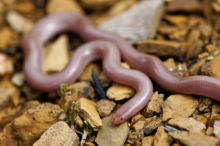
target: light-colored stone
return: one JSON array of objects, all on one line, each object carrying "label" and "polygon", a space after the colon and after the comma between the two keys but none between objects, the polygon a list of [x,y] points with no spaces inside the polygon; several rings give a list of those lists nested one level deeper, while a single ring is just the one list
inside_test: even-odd
[{"label": "light-colored stone", "polygon": [[83,128],[84,124],[82,119],[81,119],[79,115],[77,115],[74,122],[78,127]]},{"label": "light-colored stone", "polygon": [[138,113],[131,118],[131,123],[132,125],[138,121],[140,120],[144,120],[145,118],[142,114]]},{"label": "light-colored stone", "polygon": [[144,127],[146,123],[145,119],[141,120],[139,120],[132,125],[132,128],[136,131],[141,131]]},{"label": "light-colored stone", "polygon": [[81,82],[76,82],[70,85],[69,84],[68,90],[71,90],[72,92],[72,96],[77,96],[78,98],[82,97],[86,97],[93,98],[95,95],[94,90],[90,84],[89,82],[83,81]]},{"label": "light-colored stone", "polygon": [[39,140],[40,135],[45,131],[53,124],[58,121],[58,117],[62,110],[61,109],[58,105],[53,104],[49,103],[45,103],[35,106],[34,106],[25,111],[24,113],[5,126],[3,130],[0,134],[0,143],[3,145],[7,145],[11,143],[15,145],[19,145],[28,146],[32,145],[38,138]]},{"label": "light-colored stone", "polygon": [[12,58],[11,58],[8,56],[4,54],[1,54],[0,52],[0,76],[1,76],[12,73],[14,69],[13,65],[14,67],[14,64]]},{"label": "light-colored stone", "polygon": [[95,92],[93,88],[90,84],[89,82],[83,81],[81,82],[76,82],[68,86],[67,90],[66,91],[62,96],[59,102],[59,104],[64,105],[70,104],[68,103],[70,102],[79,100],[77,99],[83,97],[89,98],[92,98],[92,100],[95,96]]},{"label": "light-colored stone", "polygon": [[98,25],[110,18],[112,17],[120,14],[127,10],[134,5],[137,1],[135,0],[119,0],[121,1],[117,1],[117,3],[110,8],[106,13],[102,14],[103,13],[98,13],[97,16],[95,14],[95,18],[93,15],[93,19],[92,19],[95,24]]},{"label": "light-colored stone", "polygon": [[155,117],[151,117],[147,119],[146,120],[146,121],[149,120],[149,122],[146,122],[144,129],[144,133],[145,135],[149,135],[150,134],[154,131],[160,126],[161,126],[162,123],[162,119],[160,118]]},{"label": "light-colored stone", "polygon": [[102,119],[103,123],[103,127],[99,130],[95,141],[100,146],[123,146],[127,138],[129,130],[128,124],[129,123],[125,122],[122,124],[115,126],[111,121],[111,116],[107,117]]},{"label": "light-colored stone", "polygon": [[17,86],[22,86],[25,80],[25,77],[23,73],[21,72],[14,74],[11,80],[12,83]]},{"label": "light-colored stone", "polygon": [[121,63],[121,67],[122,67],[126,69],[130,69],[130,65],[128,63],[124,62]]},{"label": "light-colored stone", "polygon": [[186,51],[186,57],[187,59],[196,57],[201,51],[202,53],[202,49],[204,45],[202,41],[200,39],[200,31],[195,29],[193,29],[190,33],[187,40],[186,45],[187,50]]},{"label": "light-colored stone", "polygon": [[160,128],[159,126],[155,135],[154,146],[169,146],[168,134],[164,131],[164,127],[162,126],[160,126]]},{"label": "light-colored stone", "polygon": [[119,101],[120,100],[126,99],[131,97],[135,94],[135,90],[132,88],[128,86],[122,85],[117,83],[113,83],[113,84],[109,89],[108,87],[107,93],[106,93],[109,98],[113,100]]},{"label": "light-colored stone", "polygon": [[119,1],[113,6],[111,8],[108,12],[108,16],[115,16],[123,12],[132,6],[138,1],[134,0],[123,0],[121,1],[122,0]]},{"label": "light-colored stone", "polygon": [[93,130],[97,131],[102,125],[102,120],[101,120],[99,115],[96,109],[96,103],[93,101],[86,98],[81,98],[77,101],[77,105],[79,109],[79,115],[88,122],[93,129]]},{"label": "light-colored stone", "polygon": [[148,137],[144,137],[142,140],[142,145],[140,146],[152,146],[155,138],[154,136],[146,136]]},{"label": "light-colored stone", "polygon": [[110,115],[116,104],[115,102],[105,99],[101,99],[103,100],[99,100],[97,103],[97,111],[98,111],[100,116],[105,117]]},{"label": "light-colored stone", "polygon": [[213,127],[214,129],[214,133],[216,137],[220,138],[220,120],[216,120],[214,123]]},{"label": "light-colored stone", "polygon": [[7,6],[12,5],[17,1],[15,0],[2,0],[0,1],[6,5]]},{"label": "light-colored stone", "polygon": [[203,135],[205,134],[193,132],[179,131],[175,131],[173,132],[169,132],[168,134],[173,137],[173,138],[178,140],[185,145],[190,146],[216,146],[216,145],[218,141],[218,139],[214,137]]},{"label": "light-colored stone", "polygon": [[210,53],[216,50],[216,46],[212,44],[208,44],[205,48],[206,51]]},{"label": "light-colored stone", "polygon": [[211,98],[205,97],[203,98],[199,98],[199,103],[198,110],[201,112],[206,112],[210,113],[210,108],[212,104],[212,102]]},{"label": "light-colored stone", "polygon": [[95,146],[97,145],[91,142],[87,141],[82,145],[85,146]]},{"label": "light-colored stone", "polygon": [[0,29],[0,39],[1,37],[0,42],[0,48],[3,49],[4,49],[10,45],[12,45],[16,43],[17,41],[18,43],[18,35],[11,30],[11,29],[7,27],[2,27],[4,28]]},{"label": "light-colored stone", "polygon": [[20,93],[18,89],[14,86],[11,83],[8,79],[2,79],[0,83],[0,109],[5,108],[3,107],[7,106],[7,104],[11,103],[15,106],[19,104],[20,102]]},{"label": "light-colored stone", "polygon": [[168,35],[169,39],[179,41],[184,41],[186,36],[188,32],[188,29],[178,29],[176,30],[172,33]]},{"label": "light-colored stone", "polygon": [[137,43],[137,49],[142,52],[152,54],[158,56],[165,57],[169,56],[178,57],[182,57],[184,55],[185,51],[184,45],[181,44],[181,43],[173,41],[157,40],[145,40]]},{"label": "light-colored stone", "polygon": [[129,135],[127,141],[129,144],[136,145],[141,145],[141,142],[144,137],[144,132],[146,123],[148,123],[148,121],[142,116],[144,115],[138,114],[136,115],[133,117],[132,116],[132,121],[130,126],[131,128],[130,132],[129,130]]},{"label": "light-colored stone", "polygon": [[80,13],[83,13],[83,10],[82,9],[76,0],[51,0],[47,5],[46,10],[48,14],[55,13],[59,12],[72,11]]},{"label": "light-colored stone", "polygon": [[29,101],[31,102],[27,102],[24,104],[20,104],[15,106],[10,104],[4,108],[0,110],[0,127],[1,129],[8,123],[12,121],[17,117],[19,116],[28,109],[34,107],[32,106],[36,106],[40,104],[38,101]]},{"label": "light-colored stone", "polygon": [[158,91],[154,92],[149,102],[144,110],[142,114],[146,117],[147,115],[147,117],[151,116],[155,113],[159,114],[160,113],[161,113],[163,102],[164,95],[162,94],[158,94]]},{"label": "light-colored stone", "polygon": [[209,55],[209,53],[207,52],[203,52],[199,54],[198,57],[199,60],[207,58]]},{"label": "light-colored stone", "polygon": [[189,118],[179,117],[178,118],[172,119],[168,121],[168,125],[169,124],[173,126],[176,126],[180,128],[185,129],[191,132],[204,132],[204,131],[206,127],[203,123],[198,121],[193,118]]},{"label": "light-colored stone", "polygon": [[[128,86],[116,83],[113,83],[111,87],[109,88],[108,89],[106,94],[110,99],[118,101],[121,100],[129,98],[135,94],[135,93],[134,89]],[[130,67],[128,63],[124,62],[121,63],[121,67],[122,67],[126,69],[130,69]]]},{"label": "light-colored stone", "polygon": [[209,119],[211,114],[209,113],[204,113],[202,114],[198,114],[194,116],[194,119],[204,124],[205,125],[207,125],[207,123]]},{"label": "light-colored stone", "polygon": [[200,13],[203,9],[203,3],[201,1],[197,0],[191,0],[186,3],[186,1],[184,0],[172,0],[167,7],[167,9],[166,10],[170,12],[182,11],[187,12],[193,12],[197,11],[196,12],[200,11]]},{"label": "light-colored stone", "polygon": [[79,139],[76,133],[70,128],[69,127],[65,122],[61,121],[54,124],[46,131],[41,135],[40,139],[33,144],[33,146],[50,146],[48,145],[55,146],[78,146],[79,144]]},{"label": "light-colored stone", "polygon": [[23,15],[23,13],[28,14],[33,13],[35,8],[34,4],[30,1],[18,1],[12,6],[14,10],[22,13]]},{"label": "light-colored stone", "polygon": [[170,95],[165,101],[163,107],[163,121],[165,121],[171,118],[184,117],[189,117],[195,110],[198,105],[198,103],[197,99],[192,97],[192,96],[183,95],[179,94],[174,94],[176,95]]},{"label": "light-colored stone", "polygon": [[175,62],[173,58],[170,58],[166,60],[162,63],[171,71],[173,71],[176,66]]},{"label": "light-colored stone", "polygon": [[144,136],[143,130],[139,131],[135,131],[131,130],[129,131],[129,135],[127,139],[127,142],[132,145],[139,145],[137,146],[141,145],[141,142]]},{"label": "light-colored stone", "polygon": [[212,106],[212,110],[210,119],[210,123],[213,124],[215,120],[220,120],[220,105],[218,104],[213,104]]},{"label": "light-colored stone", "polygon": [[209,62],[208,62],[204,65],[202,66],[201,71],[204,75],[212,76],[217,78],[220,79],[220,66],[219,68],[220,64],[220,54],[219,54],[215,57],[214,58],[214,59]]},{"label": "light-colored stone", "polygon": [[165,23],[161,22],[158,28],[158,32],[163,35],[169,35],[173,33],[178,30],[178,28],[172,25]]},{"label": "light-colored stone", "polygon": [[208,127],[205,133],[205,134],[209,136],[213,136],[214,134],[214,128],[212,127]]},{"label": "light-colored stone", "polygon": [[68,48],[69,50],[68,41],[68,37],[65,35],[61,35],[57,40],[46,47],[44,59],[43,64],[43,68],[44,72],[58,72],[62,70],[67,64],[69,59]]},{"label": "light-colored stone", "polygon": [[[0,15],[2,15],[5,10],[5,7],[2,1],[0,3]],[[0,24],[1,24],[1,23],[0,22]]]},{"label": "light-colored stone", "polygon": [[11,11],[7,13],[6,18],[7,21],[14,30],[19,33],[25,33],[29,32],[32,27],[33,27],[33,22],[32,22],[26,18],[15,11]]},{"label": "light-colored stone", "polygon": [[82,74],[80,75],[79,80],[82,81],[92,81],[92,75],[91,77],[92,73],[92,71],[93,69],[98,77],[101,72],[101,68],[99,64],[97,63],[92,63],[88,65],[87,65]]},{"label": "light-colored stone", "polygon": [[102,86],[106,88],[107,86],[108,88],[111,82],[111,80],[106,76],[104,72],[101,72],[98,77],[98,78],[100,81],[102,85]]},{"label": "light-colored stone", "polygon": [[175,25],[177,27],[184,27],[184,24],[185,26],[188,20],[188,17],[184,15],[166,15],[165,14],[164,19],[170,23],[171,24]]},{"label": "light-colored stone", "polygon": [[190,67],[188,71],[190,75],[198,75],[201,70],[201,67],[205,65],[206,61],[206,59],[201,59],[203,60],[199,60],[194,64]]},{"label": "light-colored stone", "polygon": [[215,13],[220,13],[220,1],[218,0],[216,0],[212,2],[212,8],[217,12]]},{"label": "light-colored stone", "polygon": [[[157,26],[160,20],[161,15],[163,11],[162,4],[162,0],[145,0],[139,2],[129,9],[123,13],[117,16],[111,18],[100,25],[100,28],[103,30],[120,35],[122,37],[134,43],[135,42],[147,39],[148,38],[153,38],[155,34]],[[147,9],[149,13],[144,13]]]}]

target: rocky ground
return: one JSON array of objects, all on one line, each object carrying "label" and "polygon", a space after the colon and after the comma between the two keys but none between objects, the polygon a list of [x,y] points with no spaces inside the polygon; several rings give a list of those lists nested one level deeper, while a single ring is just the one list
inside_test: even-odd
[{"label": "rocky ground", "polygon": [[[57,93],[41,93],[34,90],[27,84],[22,70],[23,58],[21,47],[21,39],[33,26],[36,21],[48,14],[64,11],[73,11],[87,15],[95,25],[101,29],[119,34],[135,46],[140,52],[153,54],[161,58],[168,69],[175,74],[183,77],[200,74],[220,78],[220,0],[164,0],[163,5],[161,0],[148,1],[143,0],[33,0],[0,0],[0,7],[0,130],[0,142],[2,146],[27,146],[31,145],[38,146],[66,146],[73,145],[96,146],[129,146],[133,145],[138,146],[179,146],[183,145],[196,146],[211,146],[220,145],[220,103],[205,97],[170,93],[155,85],[153,95],[147,106],[140,112],[126,122],[117,126],[112,124],[110,118],[112,113],[121,105],[135,94],[134,90],[130,87],[114,83],[106,77],[102,70],[100,62],[94,62],[87,66],[77,82],[70,85],[63,84]],[[50,74],[61,71],[68,62],[70,54],[78,46],[84,42],[74,34],[60,34],[45,47],[45,55],[43,65],[44,72]],[[95,79],[99,79],[106,92],[106,96],[98,93]],[[127,63],[123,61],[122,66],[126,68],[130,68]],[[90,75],[95,71],[95,77]]]}]

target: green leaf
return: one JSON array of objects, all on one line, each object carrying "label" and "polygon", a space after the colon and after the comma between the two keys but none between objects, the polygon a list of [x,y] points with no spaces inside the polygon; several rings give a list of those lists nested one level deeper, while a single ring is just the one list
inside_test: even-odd
[{"label": "green leaf", "polygon": [[65,95],[64,94],[68,88],[68,85],[66,84],[62,84],[60,87],[60,91],[61,95]]},{"label": "green leaf", "polygon": [[216,57],[219,53],[219,49],[218,49],[213,52],[213,56]]},{"label": "green leaf", "polygon": [[209,61],[210,61],[214,59],[214,56],[209,56],[205,59]]},{"label": "green leaf", "polygon": [[87,121],[84,121],[85,127],[88,132],[91,133],[93,132],[93,129]]}]

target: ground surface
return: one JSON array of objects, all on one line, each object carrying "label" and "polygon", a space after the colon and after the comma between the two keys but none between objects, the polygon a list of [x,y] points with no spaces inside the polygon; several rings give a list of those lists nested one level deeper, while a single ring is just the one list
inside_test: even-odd
[{"label": "ground surface", "polygon": [[[136,93],[132,88],[112,82],[103,73],[100,62],[91,63],[84,71],[77,82],[70,85],[62,85],[61,90],[54,93],[41,93],[31,88],[26,82],[22,68],[24,55],[21,49],[21,39],[33,26],[37,20],[49,14],[64,11],[73,11],[87,15],[96,26],[104,29],[104,24],[112,25],[109,19],[116,17],[132,9],[137,4],[144,1],[135,0],[32,0],[0,0],[0,7],[0,120],[0,144],[13,146],[22,145],[33,145],[37,146],[56,145],[117,146],[125,145],[146,146],[166,146],[170,145],[175,146],[187,145],[194,146],[211,146],[220,145],[220,103],[205,97],[170,93],[160,88],[155,83],[154,93],[149,103],[143,110],[123,124],[116,126],[111,123],[110,116],[116,109]],[[130,37],[130,41],[140,52],[153,54],[161,58],[167,68],[176,75],[184,77],[195,75],[205,75],[220,78],[220,0],[164,0],[164,12],[160,4],[156,6],[152,15],[138,14],[140,19],[149,19],[154,23],[142,23],[143,27],[148,29],[141,32],[136,30],[135,34],[142,33],[137,37]],[[68,62],[71,52],[84,42],[74,34],[60,34],[46,46],[43,69],[48,74],[61,71]],[[107,99],[102,99],[103,95],[97,94],[97,84],[91,76],[92,70],[94,70],[106,92]],[[133,20],[129,12],[126,18],[133,22],[138,22]],[[126,68],[131,67],[124,61],[121,65]],[[120,31],[124,37],[128,31]],[[149,7],[148,4],[141,7]],[[126,25],[120,23],[116,25]],[[130,24],[128,28],[133,28]]]}]

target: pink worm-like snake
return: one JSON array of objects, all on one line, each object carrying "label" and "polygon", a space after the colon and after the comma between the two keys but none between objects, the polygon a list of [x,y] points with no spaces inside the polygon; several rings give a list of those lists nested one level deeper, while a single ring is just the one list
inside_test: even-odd
[{"label": "pink worm-like snake", "polygon": [[[181,78],[173,75],[163,64],[157,57],[150,55],[141,53],[137,51],[123,39],[118,36],[96,29],[89,21],[86,17],[80,14],[72,12],[64,12],[50,15],[40,20],[28,34],[24,36],[22,46],[25,56],[24,70],[27,81],[32,87],[38,90],[46,92],[58,90],[62,83],[71,83],[75,81],[89,62],[99,59],[103,59],[103,69],[107,76],[114,81],[131,86],[131,87],[135,88],[136,92],[135,96],[128,101],[117,110],[112,116],[112,122],[116,124],[122,123],[131,117],[139,111],[145,106],[152,95],[152,84],[146,75],[150,77],[163,88],[169,91],[186,94],[190,94],[206,96],[216,100],[220,102],[220,80],[215,78],[204,76],[194,76]],[[45,75],[42,70],[43,50],[45,43],[55,35],[62,32],[66,32],[68,31],[74,32],[78,34],[84,39],[88,41],[92,41],[82,46],[75,51],[65,69],[62,71],[53,75]],[[133,68],[139,70],[139,71],[124,69],[120,67],[120,56]],[[144,74],[138,71],[144,72]]]}]

